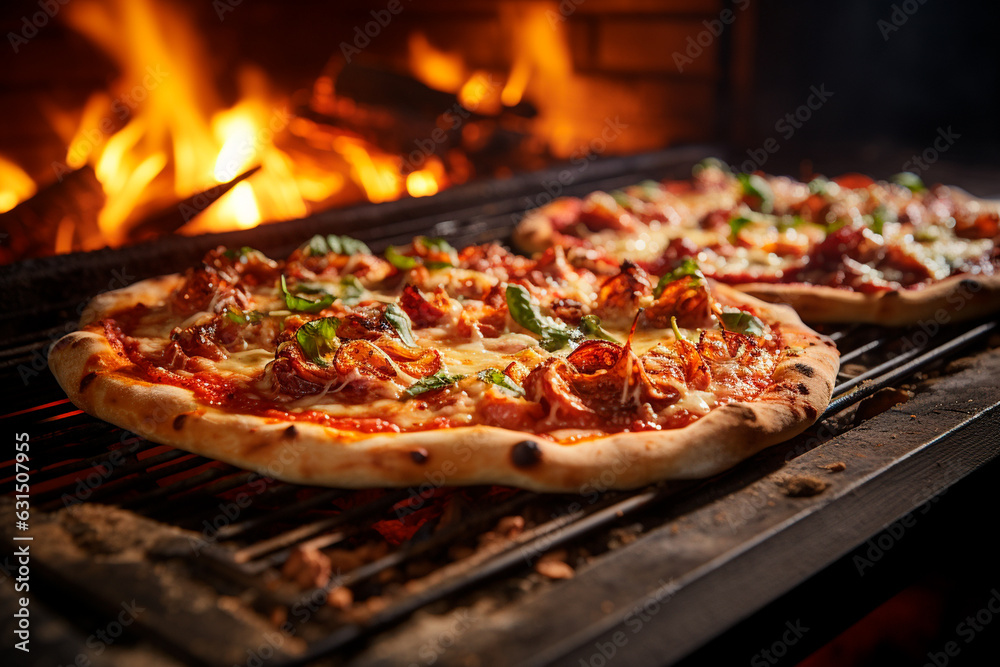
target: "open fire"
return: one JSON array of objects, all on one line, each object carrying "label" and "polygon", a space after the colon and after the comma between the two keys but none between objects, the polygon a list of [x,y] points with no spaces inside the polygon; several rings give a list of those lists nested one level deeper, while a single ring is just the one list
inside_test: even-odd
[{"label": "open fire", "polygon": [[67,5],[59,18],[113,61],[119,75],[106,89],[93,92],[82,107],[68,110],[48,104],[44,115],[65,147],[64,158],[35,180],[15,162],[0,156],[0,212],[5,227],[30,239],[2,248],[2,261],[128,244],[167,233],[198,234],[248,228],[364,201],[376,202],[427,196],[478,175],[507,176],[514,169],[535,168],[583,149],[594,132],[573,80],[573,66],[566,30],[551,18],[557,4],[543,2],[499,9],[503,25],[512,37],[508,71],[469,67],[461,53],[438,49],[418,28],[408,33],[405,63],[376,57],[356,62],[338,49],[308,90],[284,91],[257,66],[243,64],[223,82],[235,91],[224,96],[212,71],[212,51],[185,11],[161,0],[81,0]]}]

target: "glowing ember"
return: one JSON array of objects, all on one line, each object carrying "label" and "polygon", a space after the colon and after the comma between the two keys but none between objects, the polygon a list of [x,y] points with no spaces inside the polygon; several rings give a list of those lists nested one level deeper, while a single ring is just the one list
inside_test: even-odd
[{"label": "glowing ember", "polygon": [[427,170],[420,170],[411,173],[407,176],[406,183],[407,191],[411,196],[418,197],[433,195],[438,191],[438,186],[432,174]]}]

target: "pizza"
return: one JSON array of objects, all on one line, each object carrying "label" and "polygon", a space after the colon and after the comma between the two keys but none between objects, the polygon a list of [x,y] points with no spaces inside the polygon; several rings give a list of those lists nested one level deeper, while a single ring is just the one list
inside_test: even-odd
[{"label": "pizza", "polygon": [[690,181],[647,181],[613,192],[596,191],[583,198],[561,198],[529,213],[514,231],[514,243],[523,250],[536,253],[557,244],[567,248],[569,257],[587,256],[596,271],[612,272],[621,260],[630,259],[651,274],[662,274],[693,258],[707,276],[763,299],[792,305],[806,322],[864,322],[899,326],[934,319],[940,323],[974,318],[1000,309],[1000,254],[997,242],[1000,231],[1000,202],[977,199],[954,187],[926,187],[915,174],[901,173],[891,182],[876,181],[860,174],[850,174],[831,180],[819,176],[807,183],[781,176],[731,173],[723,163],[709,159],[696,166]]},{"label": "pizza", "polygon": [[840,359],[832,341],[806,327],[789,307],[765,303],[709,278],[694,265],[657,276],[626,260],[610,277],[571,261],[559,246],[528,259],[494,243],[457,250],[442,239],[420,238],[376,256],[362,243],[343,236],[316,236],[279,263],[252,248],[215,249],[188,272],[146,280],[93,299],[78,330],[57,341],[50,353],[50,367],[72,401],[89,413],[150,439],[294,483],[344,487],[501,484],[546,491],[633,488],[659,480],[708,477],[807,428],[828,405]]}]

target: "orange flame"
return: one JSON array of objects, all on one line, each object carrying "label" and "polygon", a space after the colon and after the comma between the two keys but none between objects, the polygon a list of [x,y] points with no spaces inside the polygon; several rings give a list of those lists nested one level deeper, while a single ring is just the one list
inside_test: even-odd
[{"label": "orange flame", "polygon": [[33,180],[19,166],[0,155],[0,213],[8,211],[24,200],[32,196],[36,190],[36,186]]},{"label": "orange flame", "polygon": [[[104,50],[120,68],[120,77],[109,90],[95,93],[75,115],[48,108],[55,131],[66,141],[66,170],[92,165],[107,199],[98,216],[99,238],[84,238],[71,221],[59,227],[55,246],[60,252],[130,242],[130,229],[152,214],[232,179],[259,165],[259,170],[185,223],[178,231],[188,234],[250,228],[263,222],[301,217],[318,207],[354,202],[362,196],[373,202],[433,195],[454,182],[463,182],[473,174],[472,162],[460,148],[449,149],[447,169],[439,156],[431,155],[414,172],[400,155],[390,154],[334,122],[292,116],[287,99],[274,93],[262,73],[247,66],[237,71],[237,101],[230,106],[221,101],[204,63],[211,62],[210,49],[200,40],[182,6],[167,0],[76,0],[63,10],[67,24]],[[557,155],[568,156],[578,138],[577,120],[588,112],[573,87],[573,69],[564,27],[550,25],[549,13],[558,9],[552,1],[504,6],[501,14],[512,39],[514,63],[505,80],[495,72],[470,69],[459,54],[434,47],[422,32],[411,33],[408,44],[412,74],[430,87],[454,94],[460,105],[482,116],[498,116],[530,94],[539,106],[540,116],[532,121],[534,131]],[[311,108],[330,119],[370,113],[364,105],[336,94],[335,72],[328,72],[314,81]],[[30,177],[0,158],[0,212],[34,193]],[[485,143],[494,124],[472,120],[462,127],[463,146],[469,151]]]},{"label": "orange flame", "polygon": [[447,92],[455,92],[467,79],[465,66],[461,56],[436,49],[427,39],[425,35],[418,31],[411,34],[408,41],[410,66],[414,76],[431,88]]},{"label": "orange flame", "polygon": [[108,199],[97,220],[105,242],[119,244],[127,240],[129,228],[147,213],[231,180],[258,163],[263,168],[186,224],[180,231],[188,234],[252,227],[263,221],[300,217],[309,212],[281,151],[273,145],[273,137],[287,125],[290,115],[280,100],[273,99],[261,74],[250,68],[240,70],[238,82],[243,98],[231,108],[222,108],[204,71],[209,55],[184,16],[172,5],[156,2],[82,0],[66,7],[68,24],[91,40],[114,58],[122,73],[114,87],[113,98],[98,92],[87,102],[67,152],[66,163],[70,169],[92,163]]}]

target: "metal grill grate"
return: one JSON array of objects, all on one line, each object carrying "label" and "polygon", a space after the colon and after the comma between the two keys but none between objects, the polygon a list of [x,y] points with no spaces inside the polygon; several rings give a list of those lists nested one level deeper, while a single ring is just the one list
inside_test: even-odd
[{"label": "metal grill grate", "polygon": [[[619,581],[610,609],[597,622],[583,614],[566,613],[560,641],[537,639],[530,652],[536,665],[565,658],[611,627],[629,599],[647,599],[668,584],[623,570],[633,549],[616,545],[613,532],[627,527],[647,545],[678,521],[707,510],[727,494],[767,481],[789,460],[794,465],[825,451],[832,439],[856,431],[848,409],[884,388],[914,382],[917,373],[939,368],[968,348],[981,345],[996,330],[996,321],[942,327],[932,336],[916,327],[905,331],[856,326],[830,331],[842,352],[843,368],[835,398],[816,426],[795,440],[768,451],[714,481],[659,485],[632,493],[607,492],[585,499],[482,487],[460,492],[468,511],[456,521],[447,522],[439,515],[421,526],[412,537],[338,574],[335,586],[350,590],[356,606],[377,598],[380,602],[357,614],[316,613],[296,632],[309,640],[301,650],[275,653],[278,663],[299,666],[331,655],[365,664],[380,658],[371,640],[400,623],[418,624],[416,610],[452,610],[482,590],[510,600],[504,607],[547,627],[544,600],[590,599],[578,582],[548,584],[551,594],[517,612],[527,594],[511,592],[509,582],[523,579],[540,557],[566,547],[585,548],[586,558],[600,565],[591,576]],[[191,531],[196,540],[173,554],[218,588],[251,594],[249,606],[259,611],[308,604],[318,592],[272,585],[293,551],[306,545],[317,549],[352,548],[378,541],[377,523],[398,518],[415,497],[422,508],[455,501],[452,491],[410,489],[367,492],[300,487],[279,482],[148,441],[85,415],[68,402],[47,372],[28,373],[62,327],[20,334],[0,349],[0,381],[12,391],[0,421],[11,432],[28,431],[32,444],[32,503],[36,511],[50,512],[78,502],[118,506],[155,521]],[[445,232],[455,245],[502,238],[510,231],[510,201],[362,233],[374,248],[406,240],[417,231]],[[222,635],[217,645],[188,643],[169,627],[146,627],[138,623],[174,653],[208,664],[227,664],[235,653]],[[758,510],[760,525],[733,528],[720,543],[733,554],[758,540],[776,539],[764,508]],[[686,578],[668,579],[671,597],[725,572],[724,563],[711,567],[708,558],[693,563]],[[527,517],[524,531],[477,549],[469,547],[509,515]],[[721,619],[673,648],[679,658],[728,626]],[[952,431],[944,423],[921,434],[906,452],[922,451]],[[241,493],[251,500],[233,517],[220,521],[219,508]],[[487,631],[469,633],[470,650],[478,652],[489,646]],[[13,460],[0,467],[3,493],[12,492]],[[992,419],[994,401],[986,401],[967,421]],[[613,187],[638,177],[628,172],[589,187]],[[518,652],[491,655],[486,662],[509,665],[518,661]],[[462,651],[440,654],[441,664],[461,663]],[[125,592],[110,590],[104,603],[113,605]],[[891,461],[873,472],[888,475],[895,464]],[[761,607],[770,599],[763,594],[748,610]],[[997,453],[969,461],[970,470]],[[944,482],[952,483],[969,471],[961,469]]]}]

